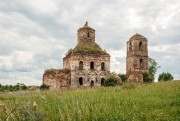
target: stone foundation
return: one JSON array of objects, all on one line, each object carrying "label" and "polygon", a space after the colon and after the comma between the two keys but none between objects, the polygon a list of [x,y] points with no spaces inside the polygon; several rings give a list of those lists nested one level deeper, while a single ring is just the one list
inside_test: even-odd
[{"label": "stone foundation", "polygon": [[135,72],[131,74],[130,75],[127,81],[128,82],[135,82],[136,83],[143,82],[143,75],[142,74],[138,72]]}]

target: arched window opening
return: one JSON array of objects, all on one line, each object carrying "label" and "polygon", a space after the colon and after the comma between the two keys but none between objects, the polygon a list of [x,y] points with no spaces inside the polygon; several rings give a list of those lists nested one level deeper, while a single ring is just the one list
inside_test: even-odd
[{"label": "arched window opening", "polygon": [[101,80],[101,86],[104,86],[105,84],[105,79],[103,77]]},{"label": "arched window opening", "polygon": [[79,79],[79,85],[82,86],[83,84],[83,78],[81,76]]},{"label": "arched window opening", "polygon": [[140,42],[139,45],[139,50],[143,50],[142,42]]},{"label": "arched window opening", "polygon": [[90,69],[92,69],[93,71],[94,67],[94,62],[90,62]]},{"label": "arched window opening", "polygon": [[129,47],[129,51],[132,51],[132,45],[130,41]]},{"label": "arched window opening", "polygon": [[90,86],[93,87],[94,85],[94,81],[91,81]]},{"label": "arched window opening", "polygon": [[144,64],[143,59],[140,59],[140,69],[144,69]]},{"label": "arched window opening", "polygon": [[130,67],[129,69],[129,73],[131,73],[132,69]]},{"label": "arched window opening", "polygon": [[101,70],[105,70],[105,63],[103,61],[101,64]]},{"label": "arched window opening", "polygon": [[90,33],[88,31],[87,36],[87,38],[90,38]]},{"label": "arched window opening", "polygon": [[81,60],[79,63],[79,69],[82,70],[83,68],[83,62]]}]

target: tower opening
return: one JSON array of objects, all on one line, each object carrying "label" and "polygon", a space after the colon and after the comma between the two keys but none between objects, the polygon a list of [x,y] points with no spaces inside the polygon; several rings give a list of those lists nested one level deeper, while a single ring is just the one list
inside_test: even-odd
[{"label": "tower opening", "polygon": [[144,64],[143,59],[140,59],[140,69],[144,69]]},{"label": "tower opening", "polygon": [[88,31],[87,36],[87,38],[90,38],[90,33]]},{"label": "tower opening", "polygon": [[129,51],[132,51],[132,43],[130,41],[129,47]]},{"label": "tower opening", "polygon": [[140,42],[139,45],[139,50],[143,50],[142,42]]}]

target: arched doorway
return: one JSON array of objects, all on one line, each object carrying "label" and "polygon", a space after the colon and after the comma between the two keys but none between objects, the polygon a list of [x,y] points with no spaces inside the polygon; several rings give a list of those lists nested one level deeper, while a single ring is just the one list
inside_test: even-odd
[{"label": "arched doorway", "polygon": [[93,87],[94,85],[94,81],[91,81],[90,86]]},{"label": "arched doorway", "polygon": [[105,80],[103,77],[101,80],[101,86],[104,86]]},{"label": "arched doorway", "polygon": [[79,79],[79,85],[82,86],[83,84],[83,78],[81,76]]}]

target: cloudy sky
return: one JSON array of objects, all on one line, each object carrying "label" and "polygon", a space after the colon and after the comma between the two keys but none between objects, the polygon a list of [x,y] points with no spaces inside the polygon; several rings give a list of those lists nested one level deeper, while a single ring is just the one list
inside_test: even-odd
[{"label": "cloudy sky", "polygon": [[0,0],[0,83],[4,85],[7,84],[15,84],[19,82],[28,85],[40,85],[42,82],[42,76],[45,69],[52,68],[63,68],[62,59],[69,48],[73,48],[76,44],[77,40],[77,29],[83,26],[86,20],[88,21],[90,26],[96,30],[96,42],[104,49],[111,54],[111,71],[119,73],[125,73],[126,43],[131,36],[136,33],[142,34],[148,39],[149,49],[149,56],[157,61],[161,67],[158,71],[157,75],[162,72],[169,72],[173,75],[175,79],[180,79],[180,0],[87,0],[19,0]]}]

